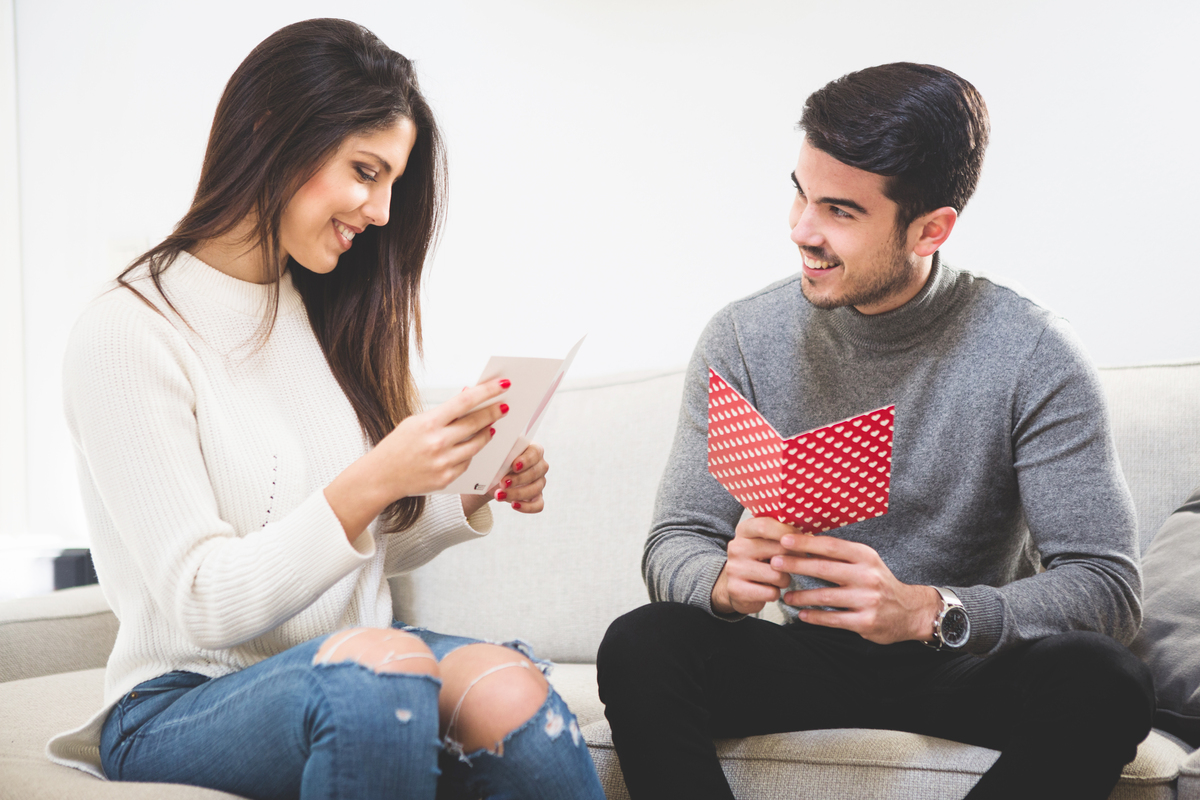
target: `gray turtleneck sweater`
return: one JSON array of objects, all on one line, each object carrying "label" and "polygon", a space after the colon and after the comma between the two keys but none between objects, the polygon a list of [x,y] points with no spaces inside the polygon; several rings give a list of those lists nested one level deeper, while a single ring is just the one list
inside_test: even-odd
[{"label": "gray turtleneck sweater", "polygon": [[821,311],[804,300],[798,275],[727,306],[707,326],[691,359],[677,434],[660,488],[642,570],[652,599],[688,603],[712,612],[710,595],[743,508],[707,471],[707,370],[713,367],[785,437],[892,403],[896,406],[890,509],[888,514],[829,533],[873,547],[901,582],[953,587],[972,620],[968,652],[986,654],[1067,630],[1097,630],[1127,644],[1141,621],[1141,587],[1135,511],[1118,464],[1105,403],[1096,373],[1067,323],[1009,288],[935,261],[929,281],[915,298],[892,312],[868,316],[848,307]]}]

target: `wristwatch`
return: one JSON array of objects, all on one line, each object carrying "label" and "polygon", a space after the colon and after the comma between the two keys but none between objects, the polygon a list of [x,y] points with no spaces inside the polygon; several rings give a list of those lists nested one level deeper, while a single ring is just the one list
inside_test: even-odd
[{"label": "wristwatch", "polygon": [[942,587],[934,587],[941,597],[943,606],[933,623],[933,641],[925,643],[932,648],[940,650],[946,648],[955,649],[963,647],[970,637],[970,621],[962,602],[952,590]]}]

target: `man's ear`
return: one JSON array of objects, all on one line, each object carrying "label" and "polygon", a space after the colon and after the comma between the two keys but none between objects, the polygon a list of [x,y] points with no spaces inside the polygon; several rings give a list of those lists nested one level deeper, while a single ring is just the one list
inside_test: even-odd
[{"label": "man's ear", "polygon": [[927,213],[919,217],[910,227],[910,236],[916,235],[917,239],[911,248],[912,252],[919,257],[929,256],[936,252],[948,238],[956,223],[958,213],[954,208],[946,206]]}]

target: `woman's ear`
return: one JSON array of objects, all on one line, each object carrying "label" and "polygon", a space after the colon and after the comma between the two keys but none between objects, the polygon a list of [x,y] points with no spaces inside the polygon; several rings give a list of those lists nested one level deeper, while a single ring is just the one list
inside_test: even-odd
[{"label": "woman's ear", "polygon": [[916,233],[917,238],[911,249],[914,254],[921,257],[929,256],[936,252],[948,238],[956,222],[958,213],[954,208],[946,206],[920,216],[910,227],[910,234]]}]

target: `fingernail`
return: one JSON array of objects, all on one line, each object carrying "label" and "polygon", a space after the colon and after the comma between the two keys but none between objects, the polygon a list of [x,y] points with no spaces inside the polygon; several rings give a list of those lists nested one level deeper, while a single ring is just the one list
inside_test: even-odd
[{"label": "fingernail", "polygon": [[793,536],[789,535],[786,535],[781,538],[780,542],[782,546],[789,548],[793,547],[795,544],[795,540]]},{"label": "fingernail", "polygon": [[506,488],[511,487],[512,483],[512,480],[506,478],[504,482],[504,484]]},{"label": "fingernail", "polygon": [[782,558],[778,557],[773,557],[770,562],[771,566],[776,569],[782,569],[783,565]]},{"label": "fingernail", "polygon": [[494,427],[490,427],[492,428],[489,428],[491,436],[494,436],[496,432],[495,428]]},{"label": "fingernail", "polygon": [[499,407],[502,414],[507,414],[509,410],[509,405],[502,403]]},{"label": "fingernail", "polygon": [[523,467],[523,462],[518,461],[514,463],[513,468],[513,472],[519,472]]},{"label": "fingernail", "polygon": [[520,509],[521,507],[521,503],[519,502],[516,502],[512,503],[512,508],[515,509]]},{"label": "fingernail", "polygon": [[502,389],[508,389],[511,385],[511,381],[507,379],[503,379],[499,382]]},{"label": "fingernail", "polygon": [[508,494],[502,490],[498,490],[495,496],[497,500],[504,500]]}]

